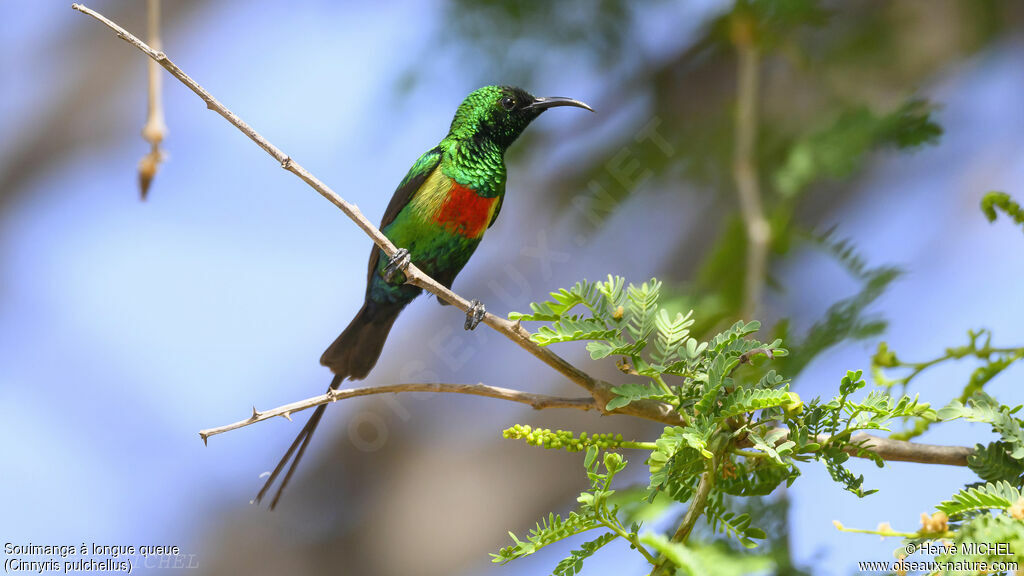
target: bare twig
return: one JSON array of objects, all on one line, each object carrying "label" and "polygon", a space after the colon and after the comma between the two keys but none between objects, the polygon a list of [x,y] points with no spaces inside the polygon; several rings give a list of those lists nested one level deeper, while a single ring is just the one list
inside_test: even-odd
[{"label": "bare twig", "polygon": [[[162,78],[157,61],[149,60],[147,73],[148,81],[147,119],[142,130],[142,136],[151,146],[151,150],[139,161],[139,181],[141,198],[145,201],[152,181],[164,156],[161,144],[167,132],[162,103]],[[150,46],[156,51],[161,51],[160,24],[160,0],[147,0],[148,37]]]},{"label": "bare twig", "polygon": [[733,163],[733,175],[737,188],[748,240],[744,294],[742,317],[751,318],[756,316],[766,273],[766,261],[771,232],[770,226],[764,214],[756,168],[756,144],[758,129],[757,107],[759,87],[759,54],[754,37],[754,22],[748,15],[736,14],[733,18],[731,29],[733,42],[737,51],[737,96],[735,126],[735,145]]},{"label": "bare twig", "polygon": [[[594,399],[573,399],[549,397],[493,387],[476,387],[464,385],[410,384],[346,390],[290,404],[262,413],[254,410],[254,415],[245,421],[200,432],[205,437],[277,416],[285,417],[298,410],[344,398],[371,394],[408,391],[429,391],[474,394],[530,404],[536,407],[560,407],[602,410],[612,396],[611,384],[588,375],[548,349],[538,346],[518,323],[487,313],[482,321],[511,340],[576,384],[588,391]],[[104,16],[80,4],[72,4],[74,9],[89,15],[108,26],[122,38],[154,60],[206,102],[208,108],[218,113],[273,157],[282,167],[297,176],[340,209],[362,229],[387,256],[393,255],[397,249],[354,205],[350,204],[230,111],[159,51],[152,48]],[[973,452],[971,448],[926,445],[859,434],[853,440],[865,440],[864,449],[890,460],[966,466],[966,456]],[[751,158],[757,128],[744,119],[743,137],[738,140],[745,152],[736,156],[747,160],[737,164],[737,181],[741,183],[741,197],[753,191],[755,213],[763,226],[762,248],[767,246],[767,225],[761,212],[756,179]],[[683,417],[668,404],[651,400],[640,400],[614,411],[670,425],[681,425]],[[749,101],[756,101],[757,53],[751,42],[747,52],[741,49],[741,60],[746,59],[747,64],[741,65],[741,81],[744,77],[739,112],[754,121],[755,108]],[[405,271],[407,282],[428,291],[464,312],[470,308],[470,302],[446,288],[411,264]],[[440,386],[463,387],[462,391],[437,389]],[[761,267],[758,277],[763,277],[763,257]]]},{"label": "bare twig", "polygon": [[223,426],[202,430],[199,433],[204,442],[211,436],[237,429],[265,420],[281,416],[290,420],[291,414],[324,404],[354,397],[405,392],[420,392],[466,394],[493,398],[526,404],[538,410],[556,408],[570,408],[584,410],[597,410],[597,405],[592,397],[568,398],[526,392],[481,384],[425,383],[405,383],[391,385],[345,389],[336,389],[322,395],[284,405],[270,410],[259,411],[254,408],[251,416],[247,419]]}]

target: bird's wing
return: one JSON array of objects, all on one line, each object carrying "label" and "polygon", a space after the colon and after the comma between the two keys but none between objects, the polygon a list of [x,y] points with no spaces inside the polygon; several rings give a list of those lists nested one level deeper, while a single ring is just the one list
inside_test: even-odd
[{"label": "bird's wing", "polygon": [[500,189],[497,204],[492,215],[489,223],[488,224],[488,228],[492,227],[496,220],[501,209],[503,204],[505,183],[503,181],[500,185]]},{"label": "bird's wing", "polygon": [[[408,203],[415,193],[439,165],[442,157],[441,147],[436,147],[425,153],[417,160],[403,179],[394,193],[388,205],[379,227],[382,229],[391,223]],[[368,283],[371,279],[379,259],[381,252],[376,246],[372,249],[368,267]]]}]

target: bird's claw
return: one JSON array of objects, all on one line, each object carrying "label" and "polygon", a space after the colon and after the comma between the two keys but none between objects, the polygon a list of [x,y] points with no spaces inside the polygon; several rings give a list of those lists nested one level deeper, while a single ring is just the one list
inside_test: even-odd
[{"label": "bird's claw", "polygon": [[479,300],[474,299],[470,302],[470,306],[466,313],[465,330],[474,330],[482,320],[486,314],[486,309],[483,303]]},{"label": "bird's claw", "polygon": [[399,248],[389,260],[384,270],[383,274],[384,280],[390,282],[395,275],[400,271],[405,271],[411,263],[410,255],[408,250],[404,248]]}]

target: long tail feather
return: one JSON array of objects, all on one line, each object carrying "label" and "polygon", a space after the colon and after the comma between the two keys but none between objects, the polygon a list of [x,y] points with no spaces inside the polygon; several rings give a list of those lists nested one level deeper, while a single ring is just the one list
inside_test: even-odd
[{"label": "long tail feather", "polygon": [[[377,362],[392,325],[406,304],[394,304],[381,306],[367,303],[359,312],[346,329],[323,354],[321,363],[331,368],[335,375],[328,390],[338,388],[344,379],[357,380],[364,378]],[[326,409],[326,405],[319,405],[277,465],[255,498],[255,503],[260,503],[283,471],[288,468],[270,504],[270,509],[274,509],[295,472]]]},{"label": "long tail feather", "polygon": [[[255,498],[256,504],[261,503],[278,477],[290,461],[291,463],[287,473],[278,488],[270,505],[270,510],[275,508],[300,461],[310,440],[326,409],[326,405],[319,405],[281,459]],[[336,374],[329,389],[337,388],[344,378]],[[295,458],[291,459],[294,453]]]}]

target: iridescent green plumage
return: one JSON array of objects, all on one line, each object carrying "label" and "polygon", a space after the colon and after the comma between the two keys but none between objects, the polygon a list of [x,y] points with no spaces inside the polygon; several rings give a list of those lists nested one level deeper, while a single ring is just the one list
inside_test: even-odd
[{"label": "iridescent green plumage", "polygon": [[[563,98],[537,98],[518,88],[502,86],[487,86],[474,91],[459,106],[447,136],[435,147],[419,158],[398,186],[385,212],[379,229],[398,247],[405,249],[415,265],[448,288],[475,250],[487,228],[492,225],[500,210],[505,191],[506,173],[503,154],[528,125],[547,108],[561,106],[589,107],[579,101]],[[375,246],[370,256],[364,305],[346,329],[324,353],[320,361],[335,373],[331,386],[336,389],[344,379],[358,380],[366,377],[377,361],[392,325],[403,308],[421,293],[421,289],[404,283],[404,276],[400,273],[388,279],[385,270],[390,263]],[[316,410],[257,496],[261,499],[294,453],[295,458],[270,507],[276,504],[303,454],[325,408],[322,404]]]}]

